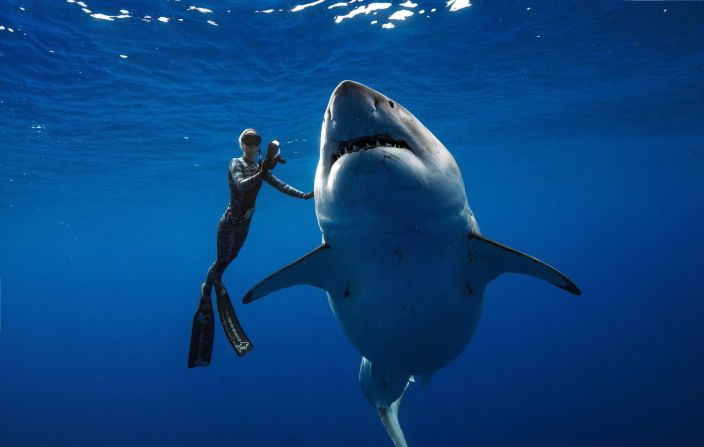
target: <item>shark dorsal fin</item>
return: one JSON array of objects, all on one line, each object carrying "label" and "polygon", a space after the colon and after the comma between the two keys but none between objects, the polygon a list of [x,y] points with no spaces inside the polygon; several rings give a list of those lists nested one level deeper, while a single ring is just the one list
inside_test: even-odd
[{"label": "shark dorsal fin", "polygon": [[300,258],[285,266],[261,281],[249,290],[243,298],[243,303],[249,303],[278,290],[297,285],[310,285],[324,289],[326,289],[326,273],[330,265],[330,246],[325,243]]},{"label": "shark dorsal fin", "polygon": [[504,273],[516,273],[528,275],[550,282],[556,286],[576,295],[580,295],[581,291],[569,278],[551,266],[531,256],[477,234],[468,233],[470,263],[476,261],[489,266],[490,280]]}]

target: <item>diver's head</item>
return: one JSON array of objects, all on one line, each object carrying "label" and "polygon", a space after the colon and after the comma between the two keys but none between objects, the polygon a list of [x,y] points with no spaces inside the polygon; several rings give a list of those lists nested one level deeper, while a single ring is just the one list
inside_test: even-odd
[{"label": "diver's head", "polygon": [[259,149],[261,141],[261,137],[255,129],[248,128],[241,133],[239,137],[239,143],[242,150],[244,158],[249,161],[253,161],[259,153]]}]

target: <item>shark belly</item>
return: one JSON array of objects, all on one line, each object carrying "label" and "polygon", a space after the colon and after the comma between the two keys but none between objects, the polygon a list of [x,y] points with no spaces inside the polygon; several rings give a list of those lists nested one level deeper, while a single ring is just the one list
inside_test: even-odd
[{"label": "shark belly", "polygon": [[483,305],[483,286],[468,287],[457,267],[459,258],[463,256],[464,239],[453,240],[445,235],[421,232],[413,234],[380,235],[370,242],[368,237],[347,237],[346,260],[348,274],[345,284],[328,293],[331,308],[346,335],[358,352],[375,364],[382,364],[387,369],[412,374],[428,373],[443,367],[460,354],[469,341],[477,325]]}]

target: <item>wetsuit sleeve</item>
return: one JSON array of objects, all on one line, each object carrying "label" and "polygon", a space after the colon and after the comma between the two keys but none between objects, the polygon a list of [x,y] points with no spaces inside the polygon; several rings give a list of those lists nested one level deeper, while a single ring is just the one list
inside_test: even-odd
[{"label": "wetsuit sleeve", "polygon": [[238,191],[246,191],[261,182],[263,175],[261,169],[249,177],[245,177],[246,173],[244,169],[244,164],[234,159],[230,167],[231,175],[236,187]]},{"label": "wetsuit sleeve", "polygon": [[276,177],[267,170],[263,177],[268,183],[281,192],[290,196],[298,198],[305,198],[306,194],[287,184]]}]

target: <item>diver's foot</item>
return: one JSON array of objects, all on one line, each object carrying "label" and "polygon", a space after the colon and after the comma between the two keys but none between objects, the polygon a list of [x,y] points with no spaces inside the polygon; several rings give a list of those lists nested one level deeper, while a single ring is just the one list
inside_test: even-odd
[{"label": "diver's foot", "polygon": [[214,314],[210,297],[206,292],[204,283],[201,288],[201,295],[198,308],[193,318],[192,329],[188,361],[188,367],[208,366],[211,360],[214,335]]},{"label": "diver's foot", "polygon": [[215,284],[217,305],[220,319],[224,330],[234,350],[239,357],[243,357],[245,354],[253,349],[252,343],[248,338],[238,320],[229,296],[223,284],[216,282]]}]

